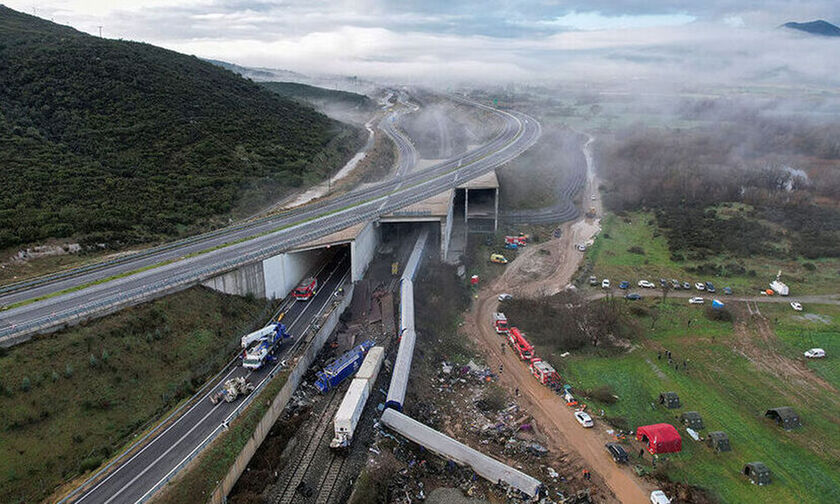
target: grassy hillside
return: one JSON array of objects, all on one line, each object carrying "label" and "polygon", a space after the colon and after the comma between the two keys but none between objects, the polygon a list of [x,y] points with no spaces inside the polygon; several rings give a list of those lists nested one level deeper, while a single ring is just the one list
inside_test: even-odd
[{"label": "grassy hillside", "polygon": [[322,88],[294,82],[262,82],[262,86],[279,95],[290,99],[303,101],[311,103],[319,104],[323,102],[328,102],[366,110],[372,110],[375,106],[374,102],[367,96],[355,93],[337,90]]},{"label": "grassy hillside", "polygon": [[0,193],[0,249],[52,238],[75,238],[87,244],[100,243],[113,247],[187,234],[227,222],[229,217],[260,208],[265,201],[278,199],[288,189],[315,182],[342,165],[362,143],[360,132],[334,121],[308,107],[283,98],[227,70],[196,58],[140,43],[100,39],[0,6],[0,165],[4,168]]},{"label": "grassy hillside", "polygon": [[74,328],[0,352],[0,503],[39,502],[53,492],[57,486],[99,466],[163,413],[191,394],[232,356],[239,343],[238,336],[252,330],[255,323],[270,317],[270,307],[265,301],[220,294],[201,288],[195,288]]}]

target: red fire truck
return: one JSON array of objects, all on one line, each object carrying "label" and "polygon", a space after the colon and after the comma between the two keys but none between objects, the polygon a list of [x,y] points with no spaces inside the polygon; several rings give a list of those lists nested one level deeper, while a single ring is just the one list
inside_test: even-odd
[{"label": "red fire truck", "polygon": [[557,387],[560,383],[560,377],[556,370],[551,365],[537,357],[531,359],[530,369],[532,373],[541,383],[550,387]]},{"label": "red fire truck", "polygon": [[527,238],[522,236],[505,236],[505,246],[513,246],[507,248],[523,247],[527,245]]},{"label": "red fire truck", "polygon": [[305,278],[293,291],[293,295],[296,300],[307,301],[315,295],[317,290],[318,284],[317,279],[313,277]]},{"label": "red fire truck", "polygon": [[533,355],[533,347],[525,338],[523,333],[517,328],[513,326],[508,333],[508,339],[511,346],[517,353],[521,359],[527,362],[530,361]]},{"label": "red fire truck", "polygon": [[496,312],[493,315],[493,326],[495,330],[498,334],[509,334],[509,328],[507,319],[504,313]]}]

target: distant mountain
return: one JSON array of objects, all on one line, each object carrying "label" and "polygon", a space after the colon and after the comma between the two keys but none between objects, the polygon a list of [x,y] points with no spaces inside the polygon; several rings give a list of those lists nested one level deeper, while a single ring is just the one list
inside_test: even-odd
[{"label": "distant mountain", "polygon": [[257,81],[267,81],[290,80],[299,81],[309,79],[309,77],[299,73],[287,70],[263,68],[255,68],[247,67],[219,60],[205,59],[209,62],[227,69],[244,77]]},{"label": "distant mountain", "polygon": [[832,24],[824,20],[815,20],[817,21],[805,22],[806,23],[789,22],[782,25],[782,27],[800,31],[816,35],[835,37],[840,37],[840,27]]},{"label": "distant mountain", "polygon": [[148,242],[192,233],[226,223],[231,216],[247,214],[280,197],[291,188],[318,181],[345,162],[364,141],[359,130],[337,122],[305,105],[278,95],[234,73],[200,59],[141,43],[102,39],[0,6],[0,249],[55,238],[79,240],[84,244],[104,243],[112,247]]}]

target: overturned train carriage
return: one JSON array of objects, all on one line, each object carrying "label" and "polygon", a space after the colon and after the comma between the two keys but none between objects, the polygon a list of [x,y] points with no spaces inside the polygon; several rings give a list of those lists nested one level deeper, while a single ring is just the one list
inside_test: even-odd
[{"label": "overturned train carriage", "polygon": [[388,409],[383,412],[381,419],[382,423],[393,431],[418,444],[440,456],[453,461],[458,464],[470,467],[475,473],[493,483],[502,482],[533,498],[538,497],[543,486],[540,481],[491,457],[484,454],[437,431],[393,409]]}]

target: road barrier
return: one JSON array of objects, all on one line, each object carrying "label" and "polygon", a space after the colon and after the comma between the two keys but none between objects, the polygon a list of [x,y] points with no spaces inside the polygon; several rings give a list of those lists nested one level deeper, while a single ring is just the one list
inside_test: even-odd
[{"label": "road barrier", "polygon": [[314,336],[306,342],[306,348],[287,378],[287,381],[275,397],[270,406],[229,470],[211,495],[210,504],[221,504],[226,502],[226,498],[254,455],[285,408],[306,372],[312,364],[325,343],[337,325],[340,317],[352,300],[354,287],[352,284],[345,290],[344,297],[337,302],[325,305],[333,309],[318,329]]}]

